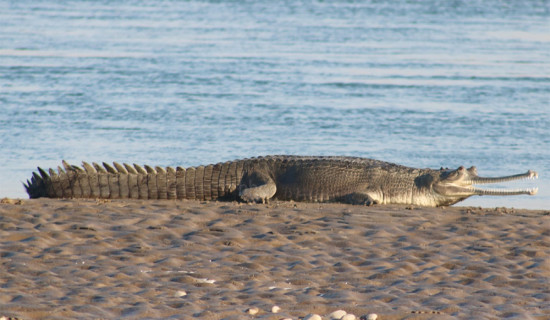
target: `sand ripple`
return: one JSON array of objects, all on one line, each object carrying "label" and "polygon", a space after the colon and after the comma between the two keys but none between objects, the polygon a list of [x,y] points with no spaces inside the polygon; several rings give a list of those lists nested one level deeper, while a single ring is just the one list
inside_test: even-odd
[{"label": "sand ripple", "polygon": [[[112,201],[39,199],[0,204],[0,315],[28,319],[43,318],[56,319],[83,318],[264,319],[299,318],[311,314],[327,315],[340,308],[358,316],[376,312],[381,319],[428,319],[483,318],[550,319],[550,212],[505,209],[447,208],[363,207],[359,206],[281,203],[266,205],[184,201]],[[255,315],[246,312],[253,308],[259,309]],[[272,313],[274,305],[279,307],[277,314]]]}]

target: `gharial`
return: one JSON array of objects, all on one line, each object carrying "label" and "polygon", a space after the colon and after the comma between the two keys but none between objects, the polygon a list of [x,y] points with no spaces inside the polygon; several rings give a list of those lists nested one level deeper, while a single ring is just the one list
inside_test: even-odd
[{"label": "gharial", "polygon": [[476,184],[500,183],[514,180],[539,177],[535,170],[515,175],[491,178],[478,176],[475,166],[467,169],[462,166],[455,170],[447,169],[419,169],[366,158],[331,156],[293,156],[282,155],[251,158],[188,168],[166,168],[113,163],[114,167],[106,163],[102,165],[83,163],[83,167],[73,166],[63,160],[63,168],[44,170],[40,168],[25,185],[29,198],[49,197],[54,198],[161,199],[232,200],[251,202],[266,202],[271,199],[316,202],[338,202],[369,205],[376,204],[401,204],[433,207],[452,205],[473,195],[494,195],[498,196],[528,194],[533,195],[537,193],[537,188],[512,190],[504,189],[484,189],[475,187]]}]

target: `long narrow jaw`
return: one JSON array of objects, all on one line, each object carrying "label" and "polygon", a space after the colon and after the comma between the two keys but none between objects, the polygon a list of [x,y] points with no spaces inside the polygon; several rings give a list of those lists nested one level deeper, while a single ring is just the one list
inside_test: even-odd
[{"label": "long narrow jaw", "polygon": [[433,184],[433,190],[442,197],[441,203],[446,204],[452,204],[465,199],[473,195],[486,195],[497,196],[520,195],[535,195],[539,188],[513,189],[481,188],[474,186],[477,185],[499,183],[508,182],[517,180],[538,178],[538,174],[534,171],[530,170],[523,174],[499,177],[478,177],[476,167],[472,167],[468,169],[460,167],[455,170],[442,169],[438,178]]},{"label": "long narrow jaw", "polygon": [[[518,180],[531,179],[538,179],[538,173],[534,171],[530,170],[523,174],[519,174],[515,175],[500,177],[480,177],[476,176],[471,179],[471,184],[474,185],[487,184],[500,183]],[[491,195],[496,196],[519,195],[534,195],[538,192],[538,188],[518,189],[494,189],[477,188],[471,185],[470,189],[474,195]]]}]

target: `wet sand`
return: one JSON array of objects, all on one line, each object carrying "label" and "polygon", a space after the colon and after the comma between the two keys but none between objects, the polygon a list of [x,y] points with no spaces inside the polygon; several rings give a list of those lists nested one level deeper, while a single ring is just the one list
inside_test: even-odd
[{"label": "wet sand", "polygon": [[[67,200],[36,199],[0,203],[0,315],[28,319],[120,318],[225,319],[299,319],[312,312],[325,316],[334,310],[343,309],[358,316],[376,312],[380,319],[550,319],[550,210],[488,209],[459,207],[443,208],[422,208],[398,206],[367,207],[335,204],[314,204],[279,202],[266,205],[189,201]],[[245,313],[251,306],[260,309],[256,316]],[[275,304],[282,309],[277,315],[270,311]]]}]

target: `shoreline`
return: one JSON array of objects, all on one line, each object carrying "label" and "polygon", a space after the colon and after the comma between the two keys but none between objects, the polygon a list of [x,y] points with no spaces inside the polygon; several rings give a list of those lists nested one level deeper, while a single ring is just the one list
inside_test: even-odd
[{"label": "shoreline", "polygon": [[[209,201],[48,199],[11,199],[0,204],[0,255],[3,269],[0,284],[0,316],[10,316],[22,319],[116,318],[237,319],[299,319],[313,312],[324,316],[340,308],[358,316],[375,313],[382,319],[524,318],[543,319],[550,316],[550,249],[550,210],[530,210],[510,208],[373,206],[368,207],[339,204],[276,202],[267,205]],[[258,314],[252,315],[245,311],[250,308],[259,308]],[[273,305],[282,308],[278,314],[271,313]]]}]

